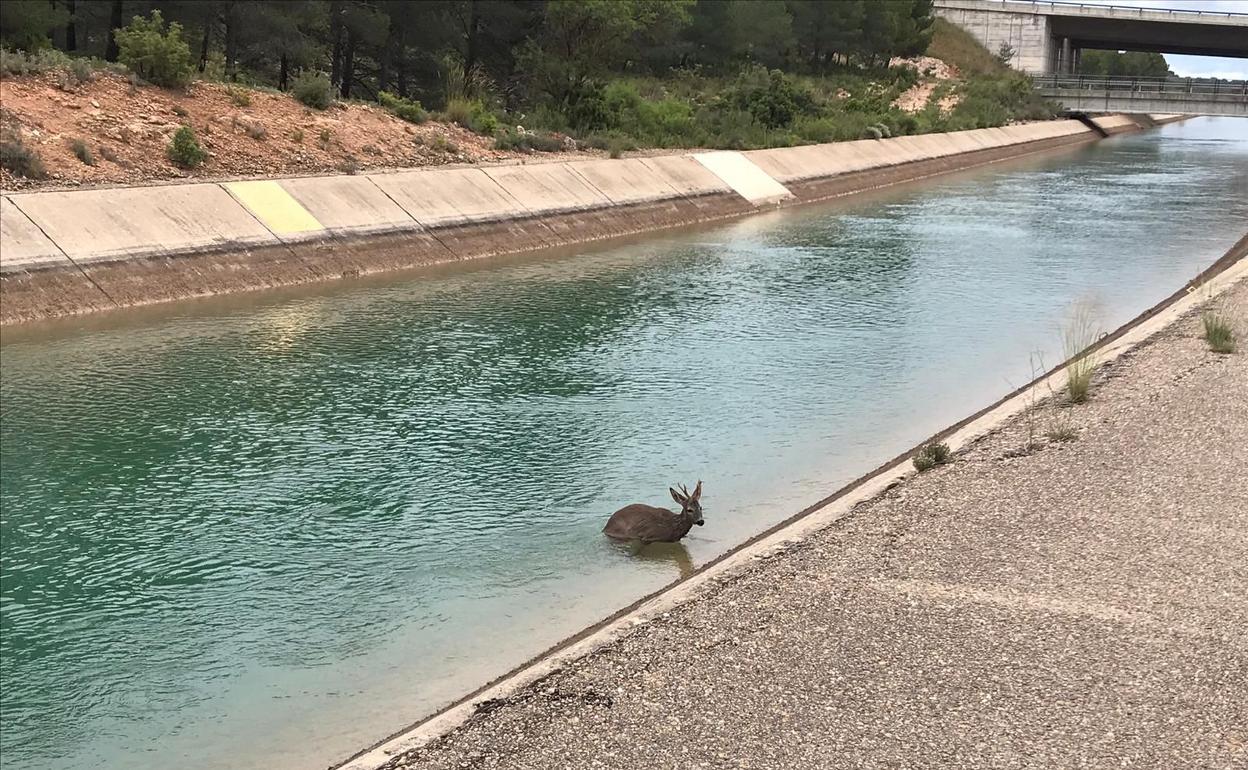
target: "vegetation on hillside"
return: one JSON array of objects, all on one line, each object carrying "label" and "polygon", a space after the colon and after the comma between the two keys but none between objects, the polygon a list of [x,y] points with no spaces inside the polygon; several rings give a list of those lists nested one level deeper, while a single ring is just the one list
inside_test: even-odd
[{"label": "vegetation on hillside", "polygon": [[[0,70],[19,74],[47,51],[60,50],[75,58],[125,63],[139,78],[174,88],[196,78],[288,91],[309,107],[325,110],[333,100],[375,100],[402,119],[418,123],[430,115],[498,139],[500,148],[557,149],[569,146],[558,133],[615,153],[633,146],[751,148],[982,127],[1051,116],[1051,107],[1033,97],[1029,83],[960,30],[933,17],[932,0],[450,0],[256,0],[6,0],[0,6],[0,43],[11,50]],[[928,52],[957,66],[963,78],[937,86],[925,108],[909,113],[893,105],[898,96],[932,74],[896,62]]]}]

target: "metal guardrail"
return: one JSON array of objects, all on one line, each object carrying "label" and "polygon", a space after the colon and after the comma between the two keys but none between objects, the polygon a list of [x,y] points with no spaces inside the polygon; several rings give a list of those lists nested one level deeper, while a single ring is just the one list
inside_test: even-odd
[{"label": "metal guardrail", "polygon": [[1165,95],[1186,96],[1241,96],[1248,100],[1248,81],[1229,81],[1193,78],[1143,78],[1070,75],[1044,75],[1032,77],[1035,87],[1042,91],[1070,92],[1075,91],[1103,93],[1109,92],[1117,96],[1127,96],[1134,93],[1143,96]]},{"label": "metal guardrail", "polygon": [[1163,8],[1104,4],[1098,3],[1074,2],[1067,0],[999,0],[1004,5],[1026,5],[1036,7],[1050,7],[1055,10],[1072,7],[1093,10],[1108,10],[1121,12],[1125,11],[1136,13],[1142,16],[1146,13],[1165,13],[1175,16],[1188,16],[1226,18],[1248,18],[1248,13],[1227,11],[1220,11],[1186,8]]}]

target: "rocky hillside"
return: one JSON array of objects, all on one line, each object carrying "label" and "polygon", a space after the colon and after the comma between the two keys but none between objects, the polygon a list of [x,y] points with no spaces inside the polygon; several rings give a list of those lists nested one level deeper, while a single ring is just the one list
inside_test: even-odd
[{"label": "rocky hillside", "polygon": [[[185,91],[133,84],[129,78],[113,72],[94,72],[84,83],[58,70],[0,79],[0,138],[4,144],[5,168],[0,171],[0,186],[7,189],[125,183],[184,178],[284,175],[481,162],[526,156],[522,153],[494,149],[494,140],[450,123],[428,121],[417,125],[399,119],[375,104],[337,103],[324,110],[310,109],[284,93],[196,81]],[[171,137],[183,124],[191,126],[208,157],[194,171],[178,167],[166,156]],[[44,170],[26,175],[14,173],[13,155],[34,156]]]}]

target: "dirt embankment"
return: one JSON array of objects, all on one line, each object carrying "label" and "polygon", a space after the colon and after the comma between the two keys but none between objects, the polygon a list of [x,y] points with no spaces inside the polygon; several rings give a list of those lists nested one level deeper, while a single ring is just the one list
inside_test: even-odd
[{"label": "dirt embankment", "polygon": [[[901,94],[893,103],[895,107],[909,113],[921,112],[925,109],[939,86],[950,81],[957,81],[961,75],[957,67],[931,56],[921,56],[908,59],[895,58],[890,61],[891,67],[910,66],[920,73],[920,81]],[[948,114],[961,100],[955,93],[945,93],[938,102],[942,114]]]},{"label": "dirt embankment", "polygon": [[[431,121],[416,125],[400,120],[376,105],[342,102],[322,111],[310,109],[286,94],[197,81],[184,91],[133,85],[121,75],[99,71],[91,81],[66,89],[57,72],[0,79],[0,130],[9,142],[15,137],[40,156],[48,178],[36,181],[1,170],[0,185],[3,189],[134,183],[185,178],[285,175],[481,162],[528,157],[523,153],[496,150],[491,139],[453,124]],[[176,129],[189,124],[208,155],[205,163],[193,170],[181,169],[167,158],[167,148]]]}]

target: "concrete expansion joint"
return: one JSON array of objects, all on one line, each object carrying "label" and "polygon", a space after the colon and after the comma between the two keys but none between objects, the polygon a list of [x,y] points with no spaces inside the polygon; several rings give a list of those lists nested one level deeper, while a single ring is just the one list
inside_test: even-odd
[{"label": "concrete expansion joint", "polygon": [[53,240],[39,223],[22,209],[18,201],[8,198],[9,202],[25,215],[32,224],[74,268],[115,307],[123,306],[106,290],[76,261]]}]

